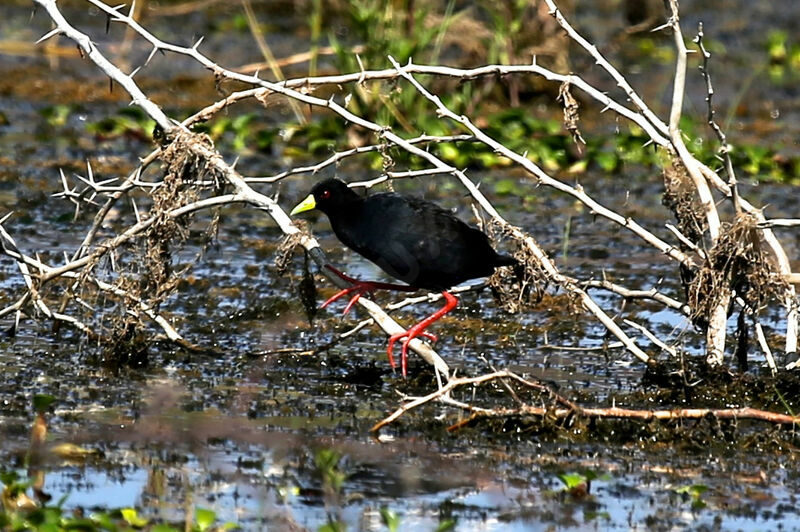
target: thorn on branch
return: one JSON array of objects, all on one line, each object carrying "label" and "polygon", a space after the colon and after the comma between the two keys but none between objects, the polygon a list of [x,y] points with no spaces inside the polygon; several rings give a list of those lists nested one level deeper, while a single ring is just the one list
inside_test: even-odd
[{"label": "thorn on branch", "polygon": [[671,18],[664,24],[656,27],[649,31],[652,33],[659,32],[665,29],[670,28],[672,27],[673,23],[671,19]]},{"label": "thorn on branch", "polygon": [[60,34],[63,31],[59,28],[55,28],[38,39],[35,44],[39,44],[47,40],[56,35]]},{"label": "thorn on branch", "polygon": [[356,58],[361,74],[357,82],[359,85],[363,84],[366,78],[366,70],[364,66],[361,58],[359,54],[355,54]]}]

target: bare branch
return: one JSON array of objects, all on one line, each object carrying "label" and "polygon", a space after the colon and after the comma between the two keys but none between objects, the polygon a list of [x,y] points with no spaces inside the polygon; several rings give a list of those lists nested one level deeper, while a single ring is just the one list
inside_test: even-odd
[{"label": "bare branch", "polygon": [[795,416],[748,408],[712,409],[707,408],[660,410],[637,410],[613,407],[607,408],[597,407],[593,408],[583,407],[570,402],[566,408],[539,407],[525,404],[512,408],[490,408],[478,407],[468,403],[454,400],[449,396],[454,390],[464,387],[472,388],[478,385],[502,379],[513,379],[524,386],[552,393],[547,387],[529,381],[510,371],[502,370],[474,377],[466,378],[453,378],[442,388],[425,396],[407,402],[371,428],[371,432],[378,432],[398,419],[406,413],[419,407],[435,401],[462,409],[472,413],[471,417],[451,427],[451,431],[480,418],[501,418],[531,416],[553,419],[564,419],[575,415],[589,418],[655,420],[701,419],[709,416],[719,419],[751,419],[777,424],[795,425],[800,424],[800,416]]}]

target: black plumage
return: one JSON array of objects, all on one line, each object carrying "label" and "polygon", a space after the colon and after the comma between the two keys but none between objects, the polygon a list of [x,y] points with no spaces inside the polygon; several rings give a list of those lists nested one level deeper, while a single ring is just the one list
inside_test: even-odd
[{"label": "black plumage", "polygon": [[[309,196],[293,210],[292,214],[316,208],[328,216],[334,233],[343,244],[373,262],[391,276],[405,282],[412,288],[444,292],[447,304],[444,308],[401,335],[390,337],[389,354],[395,341],[403,337],[403,372],[405,375],[405,357],[408,342],[416,336],[434,337],[421,331],[457,305],[457,300],[447,289],[471,279],[488,276],[498,267],[517,264],[513,258],[496,252],[483,232],[467,224],[432,202],[395,193],[379,193],[364,197],[358,194],[339,179],[329,179],[314,185]],[[330,299],[323,306],[345,294],[356,293],[348,309],[362,293],[378,288],[404,288],[397,285],[359,281],[340,275],[355,285]]]},{"label": "black plumage", "polygon": [[317,208],[329,217],[333,231],[341,242],[377,265],[391,276],[417,288],[436,291],[442,291],[471,279],[491,275],[496,267],[515,264],[515,259],[497,253],[490,245],[488,237],[476,228],[470,226],[432,202],[395,193],[380,193],[365,197],[360,196],[340,180],[330,179],[317,184],[311,191],[315,198]]}]

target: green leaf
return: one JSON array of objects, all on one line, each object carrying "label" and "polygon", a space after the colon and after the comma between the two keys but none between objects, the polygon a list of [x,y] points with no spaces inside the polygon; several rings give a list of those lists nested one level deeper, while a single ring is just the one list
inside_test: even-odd
[{"label": "green leaf", "polygon": [[[59,523],[53,523],[52,525],[54,530],[58,532],[62,532],[66,530],[87,531],[93,531],[98,530],[97,524],[94,520],[87,518],[76,518],[73,517],[64,519]],[[112,528],[108,530],[115,530]]]},{"label": "green leaf", "polygon": [[787,52],[787,47],[788,35],[785,31],[777,30],[771,30],[767,37],[767,48],[770,59],[774,62],[781,62],[786,58]]},{"label": "green leaf", "polygon": [[50,126],[61,126],[65,125],[70,115],[72,114],[73,108],[68,105],[61,104],[43,109],[40,113],[47,121]]},{"label": "green leaf", "polygon": [[455,145],[447,143],[437,146],[437,150],[441,158],[447,161],[453,161],[459,154],[459,149]]},{"label": "green leaf", "polygon": [[595,471],[588,469],[586,469],[583,473],[583,475],[586,481],[591,481],[599,478],[599,476]]},{"label": "green leaf", "polygon": [[46,412],[52,403],[56,400],[54,396],[46,394],[35,394],[33,398],[33,402],[34,410],[38,413],[42,413]]},{"label": "green leaf", "polygon": [[599,166],[605,171],[609,172],[614,170],[617,166],[618,162],[618,158],[616,153],[606,151],[602,151],[595,154],[595,159]]},{"label": "green leaf", "polygon": [[346,524],[344,522],[336,521],[330,521],[323,525],[318,528],[318,532],[345,532],[347,528]]},{"label": "green leaf", "polygon": [[255,115],[251,113],[248,114],[240,115],[233,120],[231,124],[234,131],[238,131],[244,129],[255,119]]},{"label": "green leaf", "polygon": [[494,184],[494,192],[499,195],[506,195],[513,194],[516,190],[516,182],[511,179],[503,179]]},{"label": "green leaf", "polygon": [[570,490],[579,486],[587,481],[587,477],[582,474],[578,473],[563,473],[556,475],[562,482],[567,490]]},{"label": "green leaf", "polygon": [[208,529],[212,526],[216,519],[216,514],[213,510],[201,508],[197,508],[195,511],[195,519],[198,529],[202,532]]},{"label": "green leaf", "polygon": [[399,528],[400,523],[401,519],[396,512],[385,507],[380,509],[380,513],[383,524],[387,527],[390,532],[396,532]]},{"label": "green leaf", "polygon": [[489,168],[497,166],[505,166],[506,159],[498,155],[491,152],[482,152],[477,155],[477,159],[480,161],[483,166]]},{"label": "green leaf", "polygon": [[434,532],[448,532],[454,530],[456,525],[456,520],[447,518],[439,522],[439,523]]},{"label": "green leaf", "polygon": [[147,526],[148,520],[139,516],[137,510],[133,508],[122,508],[120,512],[124,520],[130,525],[136,527],[142,527]]},{"label": "green leaf", "polygon": [[674,491],[679,494],[688,494],[694,498],[698,498],[709,489],[708,486],[700,484],[694,484],[692,485],[688,485],[677,488]]},{"label": "green leaf", "polygon": [[317,154],[333,150],[335,146],[335,141],[331,139],[325,138],[311,140],[308,144],[308,152],[313,154],[315,153]]},{"label": "green leaf", "polygon": [[9,471],[4,471],[0,472],[0,482],[5,485],[8,486],[15,483],[20,479],[19,475],[16,471],[12,470],[7,470]]}]

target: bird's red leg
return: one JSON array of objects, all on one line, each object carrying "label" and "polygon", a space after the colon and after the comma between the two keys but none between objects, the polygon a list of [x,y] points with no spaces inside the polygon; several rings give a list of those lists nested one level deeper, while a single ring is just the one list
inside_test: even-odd
[{"label": "bird's red leg", "polygon": [[418,290],[407,285],[403,285],[371,281],[363,281],[350,277],[329,264],[324,266],[345,281],[351,283],[351,286],[340,291],[324,302],[320,307],[322,309],[344,296],[354,293],[344,310],[343,315],[346,315],[363,294],[371,292],[374,290],[381,289],[410,292]]},{"label": "bird's red leg", "polygon": [[423,331],[425,329],[456,307],[458,303],[458,299],[447,291],[443,291],[442,294],[446,301],[445,306],[404,332],[395,334],[390,337],[387,349],[389,360],[393,368],[395,367],[393,355],[393,347],[396,341],[405,338],[402,343],[401,362],[401,366],[403,377],[405,377],[407,372],[407,355],[408,345],[411,340],[418,336],[422,336],[436,342],[436,336]]}]

